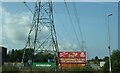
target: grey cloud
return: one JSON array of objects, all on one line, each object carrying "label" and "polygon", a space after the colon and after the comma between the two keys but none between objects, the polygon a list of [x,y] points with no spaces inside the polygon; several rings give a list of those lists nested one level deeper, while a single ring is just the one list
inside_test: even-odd
[{"label": "grey cloud", "polygon": [[78,52],[78,45],[77,44],[65,41],[61,41],[63,42],[59,42],[59,50],[62,51],[76,51],[77,50]]},{"label": "grey cloud", "polygon": [[[17,49],[24,48],[25,44],[27,41],[27,39],[28,33],[31,27],[32,19],[32,15],[29,13],[23,12],[19,14],[15,13],[17,14],[13,14],[3,9],[3,15],[2,13],[3,17],[3,20],[2,18],[3,24],[3,32],[2,34],[3,38],[2,36],[3,45],[9,48],[10,49],[14,49],[12,48]],[[75,51],[78,47],[78,45],[74,43],[72,43],[65,41],[63,42],[59,41],[60,45],[59,43],[59,47],[60,51],[69,51],[67,50],[71,51]],[[44,39],[50,31],[49,32],[49,28],[45,26],[43,26],[45,27],[39,26],[42,27],[42,31],[40,33],[39,37],[38,37],[40,41],[43,41]],[[32,38],[34,37],[34,33],[31,34],[31,39],[33,40]],[[76,49],[73,49],[74,48]]]},{"label": "grey cloud", "polygon": [[2,42],[3,40],[2,45],[7,47],[11,47],[11,49],[14,48],[18,48],[18,47],[22,48],[24,42],[25,43],[27,40],[26,41],[27,35],[29,31],[31,24],[30,26],[31,22],[30,22],[32,17],[31,17],[30,13],[26,13],[24,12],[20,14],[13,14],[9,12],[4,9],[2,11],[2,17],[3,15],[2,21],[2,25],[3,23],[2,28]]},{"label": "grey cloud", "polygon": [[[13,14],[8,11],[7,12],[4,8],[2,11],[3,12],[2,16],[3,14],[2,22],[3,26],[1,27],[3,28],[2,33],[2,39],[3,43],[2,41],[3,46],[9,47],[10,49],[15,48],[22,48],[26,45],[25,44],[27,41],[28,34],[30,29],[32,25],[32,15],[30,13],[24,12],[23,12],[19,14],[15,13],[17,14]],[[46,26],[43,27],[41,26],[39,27],[42,27],[42,31],[40,33],[38,36],[39,36],[39,40],[42,41],[43,41],[49,32],[50,32],[48,27]],[[31,40],[33,40],[34,36],[34,31],[32,31],[31,36]]]}]

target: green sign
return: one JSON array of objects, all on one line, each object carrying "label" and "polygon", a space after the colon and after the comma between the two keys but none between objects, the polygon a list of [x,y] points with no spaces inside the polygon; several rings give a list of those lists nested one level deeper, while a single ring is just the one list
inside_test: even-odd
[{"label": "green sign", "polygon": [[48,68],[56,68],[56,63],[52,62],[54,63],[42,62],[33,62],[32,65],[33,68],[43,68],[41,69]]}]

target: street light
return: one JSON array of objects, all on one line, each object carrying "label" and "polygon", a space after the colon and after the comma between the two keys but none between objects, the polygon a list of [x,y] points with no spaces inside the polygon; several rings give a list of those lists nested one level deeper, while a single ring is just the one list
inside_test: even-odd
[{"label": "street light", "polygon": [[110,40],[110,32],[109,21],[109,17],[112,16],[112,13],[111,13],[107,15],[108,21],[108,43],[109,55],[109,69],[110,73],[111,73],[111,53]]}]

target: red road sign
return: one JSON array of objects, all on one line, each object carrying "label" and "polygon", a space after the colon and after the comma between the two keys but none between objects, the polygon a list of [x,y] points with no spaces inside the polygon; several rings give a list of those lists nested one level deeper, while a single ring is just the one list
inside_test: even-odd
[{"label": "red road sign", "polygon": [[59,52],[59,63],[74,63],[85,64],[86,62],[86,52]]},{"label": "red road sign", "polygon": [[86,58],[86,52],[59,52],[59,58]]}]

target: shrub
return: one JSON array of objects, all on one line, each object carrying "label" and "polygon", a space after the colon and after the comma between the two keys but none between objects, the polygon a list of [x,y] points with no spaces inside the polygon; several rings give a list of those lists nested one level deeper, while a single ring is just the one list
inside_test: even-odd
[{"label": "shrub", "polygon": [[2,68],[2,73],[9,73],[7,72],[14,73],[19,73],[20,71],[18,67],[14,66],[13,65],[9,63],[8,65],[4,65]]}]

